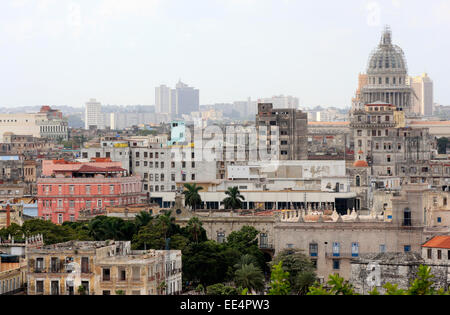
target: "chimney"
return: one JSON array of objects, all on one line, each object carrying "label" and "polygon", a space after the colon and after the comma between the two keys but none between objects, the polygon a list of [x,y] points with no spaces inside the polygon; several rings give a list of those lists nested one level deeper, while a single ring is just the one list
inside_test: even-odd
[{"label": "chimney", "polygon": [[6,209],[6,228],[7,228],[11,225],[10,218],[10,206],[11,205],[7,204]]}]

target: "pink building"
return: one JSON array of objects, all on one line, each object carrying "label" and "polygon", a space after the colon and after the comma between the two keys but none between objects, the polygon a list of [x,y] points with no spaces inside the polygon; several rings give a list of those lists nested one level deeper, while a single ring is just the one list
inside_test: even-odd
[{"label": "pink building", "polygon": [[72,163],[68,164],[60,162],[52,165],[52,172],[50,176],[39,178],[37,182],[38,192],[38,214],[40,218],[60,224],[66,221],[76,221],[80,211],[88,210],[93,211],[99,211],[104,210],[107,205],[127,205],[140,204],[145,202],[146,195],[142,191],[142,185],[141,178],[137,176],[127,176],[127,171],[119,166],[104,166],[104,163]]}]

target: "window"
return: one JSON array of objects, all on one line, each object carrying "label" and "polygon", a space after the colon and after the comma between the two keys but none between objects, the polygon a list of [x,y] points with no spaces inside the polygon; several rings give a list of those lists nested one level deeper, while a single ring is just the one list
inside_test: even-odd
[{"label": "window", "polygon": [[103,275],[103,281],[110,281],[110,269],[108,268],[103,268],[102,277]]},{"label": "window", "polygon": [[340,260],[338,259],[333,259],[333,269],[335,270],[339,270],[340,268]]},{"label": "window", "polygon": [[310,257],[317,257],[318,255],[318,244],[316,243],[310,243],[309,245],[309,249]]},{"label": "window", "polygon": [[125,268],[121,268],[120,270],[119,268],[119,276],[118,274],[119,281],[126,281],[126,270]]},{"label": "window", "polygon": [[404,252],[406,253],[411,251],[411,246],[409,245],[405,245],[404,248]]},{"label": "window", "polygon": [[91,192],[91,187],[92,186],[88,185],[86,187],[86,193],[88,196]]},{"label": "window", "polygon": [[441,223],[442,222],[442,218],[440,217],[438,217],[437,220],[438,223]]},{"label": "window", "polygon": [[114,194],[114,185],[110,185],[110,194]]},{"label": "window", "polygon": [[260,248],[269,248],[268,235],[267,233],[261,233],[260,236]]},{"label": "window", "polygon": [[340,243],[336,242],[334,242],[333,245],[333,256],[335,257],[339,257],[340,255]]},{"label": "window", "polygon": [[51,265],[51,273],[58,273],[60,268],[59,269],[60,265],[59,258],[55,257],[51,257],[51,261],[50,259]]},{"label": "window", "polygon": [[40,280],[38,281],[36,281],[36,294],[43,294],[44,292],[44,281]]},{"label": "window", "polygon": [[98,199],[97,204],[97,208],[101,208],[102,206],[102,200],[100,199]]},{"label": "window", "polygon": [[380,253],[385,253],[386,251],[386,245],[385,244],[381,244],[380,247]]},{"label": "window", "polygon": [[135,281],[139,281],[141,277],[140,272],[140,267],[132,267],[132,279]]},{"label": "window", "polygon": [[432,259],[432,249],[428,248],[430,249],[427,249],[427,257],[428,259]]},{"label": "window", "polygon": [[171,174],[171,181],[175,181],[175,174]]},{"label": "window", "polygon": [[359,243],[352,243],[352,257],[359,257]]},{"label": "window", "polygon": [[356,178],[356,187],[360,187],[361,185],[361,180],[359,175],[357,175]]},{"label": "window", "polygon": [[59,281],[51,281],[51,295],[59,295]]},{"label": "window", "polygon": [[71,185],[69,187],[69,192],[70,194],[74,194],[74,187],[75,186]]},{"label": "window", "polygon": [[104,292],[103,290],[103,295],[111,295],[111,291],[107,290],[105,290]]},{"label": "window", "polygon": [[74,200],[70,200],[69,203],[69,207],[70,209],[74,209],[75,207],[75,201]]},{"label": "window", "polygon": [[440,260],[442,259],[442,251],[441,250],[437,250],[437,259]]},{"label": "window", "polygon": [[217,232],[217,242],[220,243],[220,244],[225,242],[225,233],[223,232]]},{"label": "window", "polygon": [[63,222],[63,214],[58,214],[58,224],[62,224]]},{"label": "window", "polygon": [[411,212],[409,208],[406,208],[404,211],[404,215],[403,226],[410,226],[412,225],[411,218]]},{"label": "window", "polygon": [[44,267],[44,259],[42,258],[38,258],[37,257],[36,262],[35,272],[39,273],[43,271]]}]

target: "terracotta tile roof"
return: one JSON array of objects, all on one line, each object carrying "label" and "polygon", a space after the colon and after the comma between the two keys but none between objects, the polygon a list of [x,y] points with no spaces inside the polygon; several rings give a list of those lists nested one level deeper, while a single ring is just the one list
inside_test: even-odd
[{"label": "terracotta tile roof", "polygon": [[436,236],[434,237],[423,245],[421,246],[424,247],[435,248],[439,248],[450,249],[450,236]]}]

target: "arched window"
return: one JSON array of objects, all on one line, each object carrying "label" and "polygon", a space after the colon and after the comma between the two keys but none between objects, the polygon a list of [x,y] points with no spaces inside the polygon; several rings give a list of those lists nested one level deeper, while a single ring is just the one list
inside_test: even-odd
[{"label": "arched window", "polygon": [[357,175],[356,178],[356,187],[360,187],[361,185],[361,180],[359,175]]}]

